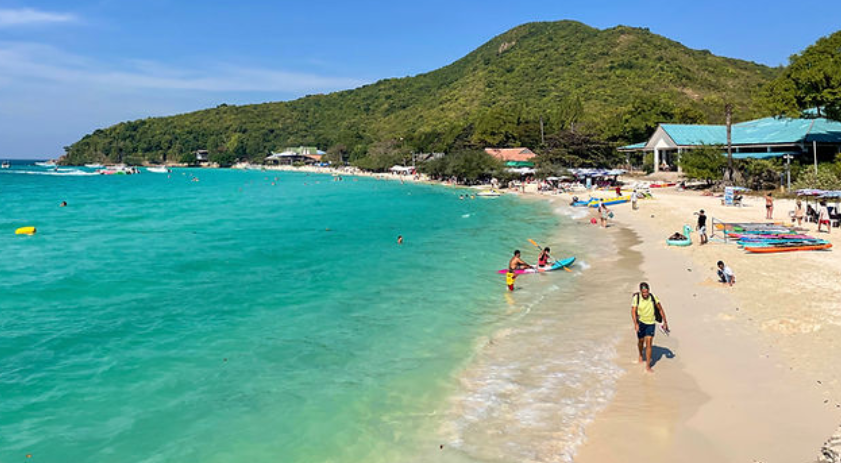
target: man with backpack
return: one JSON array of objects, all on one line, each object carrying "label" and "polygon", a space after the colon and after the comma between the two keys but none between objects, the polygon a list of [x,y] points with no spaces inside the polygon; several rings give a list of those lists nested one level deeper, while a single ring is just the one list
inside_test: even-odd
[{"label": "man with backpack", "polygon": [[655,333],[656,323],[662,322],[664,331],[667,335],[669,330],[665,312],[659,301],[650,291],[650,287],[645,281],[639,284],[640,292],[633,295],[632,302],[632,318],[637,336],[638,340],[639,362],[645,362],[646,366],[646,371],[651,372],[652,341]]}]

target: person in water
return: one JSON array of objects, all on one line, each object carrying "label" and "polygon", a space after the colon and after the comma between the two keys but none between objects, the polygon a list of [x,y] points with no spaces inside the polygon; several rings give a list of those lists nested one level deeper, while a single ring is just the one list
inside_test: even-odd
[{"label": "person in water", "polygon": [[509,291],[514,291],[514,283],[517,276],[515,271],[521,269],[532,268],[532,266],[521,259],[521,254],[519,250],[515,250],[513,256],[510,260],[508,266],[508,270],[506,273],[506,283],[508,287]]},{"label": "person in water", "polygon": [[632,309],[631,313],[635,331],[638,339],[638,362],[643,363],[645,361],[646,371],[651,372],[652,343],[655,332],[657,318],[654,311],[658,311],[661,317],[664,332],[668,333],[669,329],[665,313],[660,302],[650,291],[649,285],[645,282],[641,282],[639,286],[641,292],[635,293],[632,297]]},{"label": "person in water", "polygon": [[60,207],[65,207],[67,206],[67,202],[66,201],[62,201],[60,205]]},{"label": "person in water", "polygon": [[538,259],[538,266],[546,266],[550,264],[551,262],[550,249],[549,247],[545,247],[540,253]]},{"label": "person in water", "polygon": [[403,243],[403,239],[402,235],[399,235],[397,239],[397,243],[398,245],[402,245]]}]

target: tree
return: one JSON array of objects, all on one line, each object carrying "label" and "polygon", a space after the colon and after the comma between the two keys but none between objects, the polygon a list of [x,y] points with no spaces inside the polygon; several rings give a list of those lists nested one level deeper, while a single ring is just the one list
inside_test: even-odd
[{"label": "tree", "polygon": [[221,167],[228,167],[236,163],[238,159],[234,153],[227,151],[212,153],[209,158],[211,162],[216,163]]},{"label": "tree", "polygon": [[537,166],[542,169],[562,169],[566,167],[612,167],[621,162],[621,158],[614,145],[593,133],[582,131],[565,130],[555,134],[548,136],[546,140],[546,145],[537,158]]},{"label": "tree", "polygon": [[777,114],[796,117],[805,109],[817,109],[818,115],[841,121],[841,30],[831,35],[822,38],[799,54],[793,55],[790,59],[790,63],[783,73],[765,87],[763,98],[768,109]]},{"label": "tree", "polygon": [[722,173],[727,165],[727,160],[723,154],[723,147],[709,145],[681,153],[679,163],[686,178],[702,180],[706,181],[708,185],[714,180],[721,179]]}]

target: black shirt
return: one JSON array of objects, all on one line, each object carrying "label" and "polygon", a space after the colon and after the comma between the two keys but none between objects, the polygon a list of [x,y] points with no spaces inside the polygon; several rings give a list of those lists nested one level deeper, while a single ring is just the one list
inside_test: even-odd
[{"label": "black shirt", "polygon": [[705,214],[700,214],[697,222],[698,227],[705,227],[707,218]]}]

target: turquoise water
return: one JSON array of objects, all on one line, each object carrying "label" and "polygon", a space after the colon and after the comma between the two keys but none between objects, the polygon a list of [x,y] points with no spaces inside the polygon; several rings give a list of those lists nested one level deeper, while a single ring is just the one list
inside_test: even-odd
[{"label": "turquoise water", "polygon": [[[452,376],[468,362],[476,338],[493,330],[504,305],[504,280],[490,271],[504,266],[513,247],[528,248],[527,238],[543,239],[559,221],[544,202],[524,203],[512,198],[458,200],[458,190],[367,179],[332,182],[329,176],[249,171],[176,170],[171,176],[147,173],[135,176],[31,175],[0,171],[0,358],[0,461],[65,462],[311,462],[396,461],[414,453],[441,424],[437,413],[457,386]],[[35,236],[14,236],[14,229],[29,224],[39,228]],[[404,246],[394,244],[398,233],[406,237]]]}]

